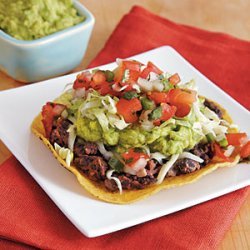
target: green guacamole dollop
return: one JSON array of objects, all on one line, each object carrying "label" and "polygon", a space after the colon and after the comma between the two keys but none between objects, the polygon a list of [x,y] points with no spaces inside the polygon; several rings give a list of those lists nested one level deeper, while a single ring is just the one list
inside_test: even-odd
[{"label": "green guacamole dollop", "polygon": [[75,25],[81,22],[85,19],[83,16],[79,16],[76,10],[73,5],[72,0],[0,0],[0,29],[19,40],[32,40],[40,38],[61,30]]},{"label": "green guacamole dollop", "polygon": [[192,128],[192,124],[194,120],[192,113],[188,117],[180,121],[171,119],[158,126],[155,127],[148,131],[143,130],[138,124],[131,125],[122,130],[111,127],[107,130],[107,128],[104,132],[97,118],[90,119],[82,116],[78,109],[83,101],[74,100],[72,104],[72,95],[69,93],[65,93],[55,100],[58,103],[66,104],[69,113],[74,115],[77,135],[87,141],[95,142],[100,141],[107,145],[115,147],[115,151],[119,153],[125,152],[129,148],[149,146],[151,152],[159,152],[165,155],[179,154],[186,150],[193,148],[196,144],[202,140],[203,136],[195,132]]}]

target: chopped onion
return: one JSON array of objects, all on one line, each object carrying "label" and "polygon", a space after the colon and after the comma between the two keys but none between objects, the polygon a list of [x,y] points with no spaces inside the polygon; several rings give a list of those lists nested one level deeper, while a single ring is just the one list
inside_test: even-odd
[{"label": "chopped onion", "polygon": [[148,119],[148,115],[153,111],[149,110],[145,110],[147,111],[143,111],[140,116],[139,118],[141,126],[142,129],[148,131],[149,131],[153,128],[155,127],[153,123],[153,121],[149,121]]},{"label": "chopped onion", "polygon": [[147,164],[147,160],[144,158],[140,158],[131,166],[129,166],[125,165],[124,170],[124,172],[134,175],[138,175],[137,174],[140,170],[144,169]]},{"label": "chopped onion", "polygon": [[203,163],[204,161],[203,159],[189,152],[183,152],[183,153],[179,155],[178,159],[187,158],[191,159],[192,160],[196,161],[200,163]]},{"label": "chopped onion", "polygon": [[233,152],[235,148],[234,146],[230,145],[229,145],[225,151],[224,154],[226,157],[230,157]]},{"label": "chopped onion", "polygon": [[145,168],[141,169],[141,170],[137,172],[137,176],[139,177],[143,177],[147,176],[147,172]]},{"label": "chopped onion", "polygon": [[115,170],[108,170],[106,173],[106,177],[110,180],[114,180],[119,190],[120,194],[122,194],[122,186],[120,180],[116,177],[112,177],[112,175]]},{"label": "chopped onion", "polygon": [[169,161],[163,165],[162,166],[159,173],[157,177],[157,184],[161,184],[163,181],[167,173],[174,164],[178,158],[179,156],[179,154],[175,154],[173,155],[172,155]]},{"label": "chopped onion", "polygon": [[128,87],[128,85],[125,85],[121,87],[119,84],[120,83],[115,83],[112,85],[112,89],[117,92],[120,92]]},{"label": "chopped onion", "polygon": [[158,77],[159,75],[153,72],[151,72],[150,71],[149,76],[150,81],[158,80]]},{"label": "chopped onion", "polygon": [[162,166],[163,162],[162,160],[168,158],[166,156],[159,152],[154,152],[156,153],[151,153],[150,156],[150,158],[157,160]]},{"label": "chopped onion", "polygon": [[151,129],[155,127],[153,123],[153,121],[145,120],[147,121],[143,121],[141,124],[141,128],[146,131],[150,131]]},{"label": "chopped onion", "polygon": [[132,88],[136,90],[137,93],[140,93],[141,92],[140,87],[138,84],[134,84],[133,83]]},{"label": "chopped onion", "polygon": [[85,89],[86,88],[78,88],[80,89],[76,89],[74,92],[74,97],[80,98],[84,97],[86,92]]},{"label": "chopped onion", "polygon": [[74,144],[76,137],[75,125],[70,125],[70,126],[67,131],[69,133],[68,142],[68,146],[71,151],[73,151],[74,145]]},{"label": "chopped onion", "polygon": [[141,78],[139,77],[137,81],[138,85],[140,86],[143,91],[147,92],[152,91],[153,87],[153,86],[152,82],[149,81],[143,78]]},{"label": "chopped onion", "polygon": [[114,154],[110,151],[107,151],[105,148],[104,144],[101,142],[97,142],[97,145],[100,152],[106,160],[110,159],[113,155]]},{"label": "chopped onion", "polygon": [[151,82],[153,86],[152,85],[153,89],[153,90],[161,92],[162,90],[163,92],[164,86],[161,81],[157,79],[158,80],[155,80],[151,81]]}]

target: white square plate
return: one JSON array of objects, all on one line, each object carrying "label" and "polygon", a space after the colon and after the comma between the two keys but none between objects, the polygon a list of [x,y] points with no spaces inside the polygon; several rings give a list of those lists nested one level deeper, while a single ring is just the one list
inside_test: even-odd
[{"label": "white square plate", "polygon": [[[142,201],[127,205],[119,205],[109,204],[95,199],[81,188],[73,174],[61,167],[46,147],[30,132],[30,125],[34,117],[40,112],[41,108],[47,101],[52,100],[61,94],[66,84],[74,81],[76,74],[61,77],[15,89],[0,92],[0,137],[7,146],[60,209],[83,234],[89,237],[93,237],[109,233],[141,223],[200,203],[233,191],[250,184],[250,165],[244,163],[232,168],[220,169],[204,177],[195,183],[167,190],[162,191]],[[131,57],[145,63],[149,60],[153,62],[163,70],[174,73],[178,72],[183,80],[195,79],[199,89],[199,93],[218,102],[227,109],[240,129],[250,134],[249,125],[250,116],[248,111],[215,85],[192,66],[179,54],[173,48],[165,46]],[[114,63],[98,68],[112,69],[116,67]]]}]

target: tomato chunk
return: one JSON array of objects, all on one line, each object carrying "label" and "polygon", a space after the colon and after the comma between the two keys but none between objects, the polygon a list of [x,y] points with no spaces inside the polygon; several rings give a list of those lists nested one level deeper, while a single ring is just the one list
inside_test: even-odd
[{"label": "tomato chunk", "polygon": [[246,158],[250,156],[250,141],[248,141],[242,148],[240,152],[241,159],[242,158]]},{"label": "tomato chunk", "polygon": [[94,88],[96,90],[103,96],[108,94],[112,96],[117,96],[118,94],[118,92],[114,91],[112,88],[112,84],[108,82],[103,82],[102,84],[98,85]]},{"label": "tomato chunk", "polygon": [[74,80],[73,88],[75,89],[84,88],[88,89],[90,86],[92,75],[89,71],[84,71],[86,72],[83,72],[77,75],[75,82]]},{"label": "tomato chunk", "polygon": [[124,75],[125,67],[124,63],[122,62],[121,62],[118,67],[114,70],[114,81],[120,83],[122,80]]},{"label": "tomato chunk", "polygon": [[143,64],[135,60],[124,60],[123,63],[126,69],[132,70],[135,71],[140,72],[140,69]]},{"label": "tomato chunk", "polygon": [[178,84],[180,81],[181,80],[178,73],[175,73],[175,74],[168,78],[169,82],[174,85]]},{"label": "tomato chunk", "polygon": [[95,72],[92,78],[92,81],[91,86],[94,87],[96,85],[102,84],[102,83],[106,82],[106,76],[104,72],[99,70],[100,71]]},{"label": "tomato chunk", "polygon": [[129,123],[133,123],[137,121],[138,119],[136,112],[142,109],[142,106],[140,101],[138,98],[134,98],[130,100],[129,100],[122,98],[117,102],[116,106],[117,108],[117,112],[124,117],[124,120]]},{"label": "tomato chunk", "polygon": [[154,91],[149,93],[148,92],[148,97],[156,103],[154,104],[167,103],[169,101],[168,94],[169,93],[164,92],[160,92]]},{"label": "tomato chunk", "polygon": [[[140,62],[131,60],[123,60],[125,61],[121,61],[120,65],[118,67],[114,72],[114,81],[119,83],[122,85],[131,84],[135,83],[138,79],[140,75],[140,69],[142,64]],[[127,70],[128,72],[128,79],[124,79],[124,77]]]},{"label": "tomato chunk", "polygon": [[175,106],[171,106],[165,103],[163,103],[161,104],[162,110],[162,115],[160,119],[163,121],[167,121],[168,120],[174,116],[177,109]]},{"label": "tomato chunk", "polygon": [[42,111],[42,122],[44,126],[46,137],[49,138],[51,133],[52,129],[53,122],[56,117],[59,117],[66,107],[65,105],[55,103],[51,102],[48,102],[43,106]]},{"label": "tomato chunk", "polygon": [[176,109],[176,113],[175,115],[180,118],[187,116],[190,113],[191,109],[191,105],[187,104],[176,104],[175,106],[177,110]]},{"label": "tomato chunk", "polygon": [[196,91],[188,91],[180,89],[172,89],[168,92],[169,98],[169,100],[170,104],[174,105],[179,104],[191,104],[196,101]]},{"label": "tomato chunk", "polygon": [[232,162],[232,159],[231,158],[224,155],[224,151],[217,143],[213,143],[214,156],[213,160],[219,162]]},{"label": "tomato chunk", "polygon": [[134,148],[130,148],[128,151],[122,154],[122,158],[123,158],[126,164],[126,165],[130,166],[134,166],[132,165],[141,158],[148,159],[149,157],[148,155],[143,152],[136,151]]},{"label": "tomato chunk", "polygon": [[242,145],[247,139],[247,134],[245,133],[228,133],[230,134],[226,134],[226,137],[229,145],[238,146]]},{"label": "tomato chunk", "polygon": [[190,113],[192,103],[196,101],[196,92],[194,91],[188,91],[180,89],[171,89],[168,93],[169,102],[172,106],[176,106],[177,110],[176,112],[176,116],[181,117],[183,117],[189,114],[189,111]]},{"label": "tomato chunk", "polygon": [[161,74],[164,72],[161,70],[151,62],[150,61],[147,63],[147,67],[141,72],[140,77],[145,79],[146,78],[147,78],[151,71],[152,72],[153,72],[157,74]]},{"label": "tomato chunk", "polygon": [[151,71],[152,72],[156,73],[157,74],[161,74],[164,72],[161,70],[155,65],[151,62],[149,61],[147,65],[147,66]]},{"label": "tomato chunk", "polygon": [[140,74],[140,77],[146,79],[150,73],[152,71],[150,69],[146,67],[147,68],[144,68]]}]

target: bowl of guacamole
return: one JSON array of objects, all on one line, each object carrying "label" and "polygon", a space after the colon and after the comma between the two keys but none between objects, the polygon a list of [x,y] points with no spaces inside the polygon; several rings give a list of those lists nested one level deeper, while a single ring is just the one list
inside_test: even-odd
[{"label": "bowl of guacamole", "polygon": [[86,51],[95,20],[90,11],[77,1],[67,0],[0,0],[0,70],[4,72],[16,80],[23,82],[34,82],[43,80],[69,72],[79,65]]}]

